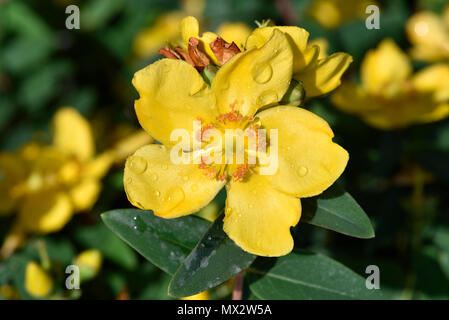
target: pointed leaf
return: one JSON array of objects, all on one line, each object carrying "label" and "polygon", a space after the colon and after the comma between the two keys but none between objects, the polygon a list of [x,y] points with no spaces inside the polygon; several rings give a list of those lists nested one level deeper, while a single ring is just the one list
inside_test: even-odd
[{"label": "pointed leaf", "polygon": [[361,238],[370,238],[374,237],[374,232],[370,220],[366,214],[350,194],[344,191],[338,184],[335,184],[322,194],[313,198],[307,198],[301,199],[302,205],[302,215],[301,222],[305,222],[314,225],[335,231],[350,236]]},{"label": "pointed leaf", "polygon": [[382,299],[383,295],[376,289],[368,290],[365,285],[365,279],[343,265],[327,257],[318,254],[301,251],[295,251],[290,254],[277,259],[259,258],[248,270],[248,274],[246,278],[250,281],[250,290],[258,297],[262,299],[353,299]]},{"label": "pointed leaf", "polygon": [[174,219],[165,219],[157,217],[150,211],[134,209],[117,209],[102,214],[102,218],[104,222],[111,230],[148,260],[167,273],[173,274],[198,241],[209,225],[209,222],[200,218],[194,216],[190,216]]},{"label": "pointed leaf", "polygon": [[181,265],[174,275],[169,286],[169,294],[175,297],[183,297],[193,295],[218,285],[222,283],[250,265],[255,260],[256,256],[248,253],[239,248],[231,239],[229,239],[223,230],[223,219],[224,215],[222,213],[215,221],[205,233],[198,244]]}]

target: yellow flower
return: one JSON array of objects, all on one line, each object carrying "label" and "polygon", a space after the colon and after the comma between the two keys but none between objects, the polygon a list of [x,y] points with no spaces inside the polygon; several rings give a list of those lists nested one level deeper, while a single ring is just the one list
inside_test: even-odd
[{"label": "yellow flower", "polygon": [[309,34],[306,30],[296,27],[287,27],[275,26],[273,27],[263,27],[255,29],[252,34],[248,37],[246,44],[246,49],[257,48],[261,48],[266,42],[273,32],[273,30],[278,30],[284,33],[292,47],[293,51],[293,78],[302,82],[306,93],[306,98],[314,97],[325,94],[333,90],[341,84],[341,77],[352,61],[352,57],[345,53],[339,52],[327,57],[320,56],[320,49],[326,49],[326,46],[319,48],[323,43],[308,45],[308,40]]},{"label": "yellow flower", "polygon": [[16,300],[20,299],[20,296],[16,289],[13,286],[9,285],[0,285],[0,297],[2,297],[7,300]]},{"label": "yellow flower", "polygon": [[93,249],[89,249],[91,250],[86,250],[82,252],[77,256],[75,260],[75,264],[79,266],[82,280],[87,280],[97,275],[101,267],[102,263],[102,255],[99,250]]},{"label": "yellow flower", "polygon": [[410,53],[414,59],[431,62],[433,62],[445,60],[445,61],[449,60],[449,2],[445,8],[443,15],[441,16],[435,13],[428,11],[419,12],[413,15],[408,21],[406,25],[406,30],[409,40],[413,46]]},{"label": "yellow flower", "polygon": [[365,12],[367,6],[372,5],[376,5],[376,1],[366,0],[314,0],[309,9],[309,15],[311,16],[322,26],[329,29],[333,29],[348,21],[356,19],[362,19],[368,16]]},{"label": "yellow flower", "polygon": [[25,287],[28,293],[33,296],[37,298],[43,298],[48,296],[51,292],[53,288],[53,281],[49,274],[37,263],[32,261],[27,264],[25,274]]},{"label": "yellow flower", "polygon": [[[293,240],[289,229],[299,221],[301,213],[300,198],[318,195],[335,182],[343,171],[348,161],[348,154],[343,148],[332,142],[333,132],[324,120],[304,109],[291,106],[276,106],[289,88],[293,72],[293,61],[300,49],[291,45],[290,33],[281,31],[286,29],[293,34],[303,34],[302,28],[280,29],[272,29],[271,34],[261,33],[267,39],[260,47],[256,46],[236,55],[219,69],[209,87],[194,67],[182,60],[162,59],[137,72],[134,77],[133,84],[141,96],[135,103],[135,110],[140,123],[149,134],[162,144],[151,144],[137,150],[126,162],[124,176],[125,191],[130,202],[140,209],[151,209],[158,216],[165,218],[174,218],[197,212],[211,201],[225,184],[227,196],[224,224],[224,230],[233,241],[245,251],[262,256],[280,256],[289,253],[293,247]],[[170,155],[176,143],[169,138],[174,129],[185,129],[191,133],[194,128],[194,121],[199,119],[207,127],[213,126],[223,132],[227,129],[265,128],[267,133],[267,153],[275,150],[271,128],[277,130],[279,140],[277,148],[278,164],[277,171],[270,175],[261,174],[263,167],[259,161],[255,166],[248,163],[238,164],[201,163],[177,164],[171,161]],[[240,145],[236,150],[252,153],[253,149]],[[186,148],[192,151],[190,143]]]},{"label": "yellow flower", "polygon": [[[8,154],[0,160],[2,173],[6,178],[0,183],[0,188],[9,188],[10,192],[1,195],[7,199],[1,203],[8,211],[18,209],[17,224],[22,231],[37,233],[47,233],[59,230],[69,221],[74,212],[88,210],[95,202],[101,189],[100,179],[104,176],[114,160],[114,152],[108,152],[95,156],[95,146],[89,123],[73,108],[66,107],[60,109],[53,119],[53,143],[49,146],[42,146],[32,142],[21,149],[15,163],[20,166],[20,170],[11,163],[15,154]],[[20,177],[19,182],[12,181]],[[4,204],[9,204],[7,208]]]},{"label": "yellow flower", "polygon": [[167,42],[179,40],[180,36],[179,31],[179,26],[184,15],[182,12],[168,12],[170,13],[163,14],[158,17],[153,25],[141,31],[134,40],[133,47],[134,52],[140,57],[150,57],[156,54],[161,47],[165,46]]},{"label": "yellow flower", "polygon": [[405,127],[415,123],[425,123],[437,121],[449,115],[449,107],[448,103],[449,93],[449,65],[442,64],[430,66],[412,75],[412,67],[408,58],[392,40],[386,38],[377,49],[368,52],[362,63],[361,70],[361,86],[351,82],[344,83],[332,96],[332,100],[336,106],[342,110],[359,116],[369,124],[377,128],[387,130]]}]

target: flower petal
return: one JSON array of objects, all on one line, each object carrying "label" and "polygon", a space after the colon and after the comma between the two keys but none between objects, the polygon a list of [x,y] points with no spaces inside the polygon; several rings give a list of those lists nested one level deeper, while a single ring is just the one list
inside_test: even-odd
[{"label": "flower petal", "polygon": [[206,177],[196,164],[174,164],[170,158],[170,149],[161,145],[151,144],[138,149],[134,154],[127,159],[125,167],[124,178],[125,191],[129,200],[133,205],[142,209],[153,210],[156,215],[166,218],[174,218],[193,213],[198,211],[209,203],[215,196],[223,186],[224,182]]},{"label": "flower petal", "polygon": [[445,23],[438,14],[427,11],[423,11],[414,15],[407,21],[406,28],[407,35],[409,40],[415,46],[411,52],[414,58],[425,61],[435,61],[449,58],[449,32]]},{"label": "flower petal", "polygon": [[5,152],[1,152],[0,155],[0,216],[8,214],[14,209],[17,202],[17,200],[14,195],[14,190],[25,178],[27,170],[25,164],[20,157],[13,153]]},{"label": "flower petal", "polygon": [[370,93],[386,95],[395,95],[404,81],[408,78],[412,71],[412,67],[409,59],[405,53],[396,45],[394,41],[390,39],[386,39],[375,49],[368,52],[363,61],[361,67],[361,75],[362,83]]},{"label": "flower petal", "polygon": [[217,32],[221,38],[223,38],[226,42],[230,43],[234,42],[238,46],[240,50],[244,51],[244,46],[249,35],[250,35],[251,31],[250,27],[246,24],[241,22],[237,22],[235,23],[224,23],[220,25]]},{"label": "flower petal", "polygon": [[53,143],[55,147],[62,151],[76,155],[81,160],[85,160],[91,158],[95,152],[95,147],[94,140],[90,125],[88,121],[75,109],[70,107],[65,107],[58,110],[53,119]]},{"label": "flower petal", "polygon": [[233,105],[243,115],[253,115],[259,108],[276,103],[282,98],[289,86],[292,73],[292,62],[293,56],[291,47],[285,35],[280,30],[274,30],[272,37],[259,49],[253,49],[236,55],[227,62],[217,73],[212,82],[212,89],[216,96],[217,100],[217,105],[221,113],[226,113],[231,111]]},{"label": "flower petal", "polygon": [[270,26],[268,27],[263,27],[255,29],[248,38],[246,45],[247,49],[256,48],[261,48],[268,40],[272,35],[274,30],[279,30],[285,34],[291,46],[293,53],[293,73],[299,72],[307,66],[310,62],[310,57],[312,56],[306,54],[306,50],[309,33],[305,29],[297,27],[291,26]]},{"label": "flower petal", "polygon": [[289,253],[292,249],[294,244],[293,239],[290,233],[290,227],[294,226],[298,223],[301,213],[301,207],[300,200],[272,188],[267,180],[263,177],[253,173],[248,179],[242,182],[237,182],[231,181],[227,187],[227,195],[224,225],[223,227],[228,236],[240,247],[247,252],[261,256],[281,256]]},{"label": "flower petal", "polygon": [[97,200],[99,194],[101,190],[101,184],[98,180],[94,179],[85,179],[71,188],[69,193],[75,212],[83,211],[86,210],[91,209]]},{"label": "flower petal", "polygon": [[445,64],[435,64],[421,70],[415,74],[412,78],[412,82],[415,89],[420,92],[433,92],[436,100],[441,102],[449,100],[449,65]]},{"label": "flower petal", "polygon": [[298,197],[311,197],[321,193],[333,184],[345,169],[349,156],[345,149],[332,141],[333,133],[326,121],[305,109],[289,106],[268,109],[258,114],[263,128],[267,130],[268,141],[273,141],[269,130],[277,128],[278,136],[278,156],[279,164],[278,171],[272,176],[265,176],[271,183],[273,187],[288,194]]},{"label": "flower petal", "polygon": [[313,97],[325,94],[333,90],[339,86],[341,82],[341,78],[343,74],[347,69],[353,60],[351,56],[345,53],[339,52],[323,59],[318,60],[302,72],[293,75],[296,80],[302,81],[306,93],[306,97]]},{"label": "flower petal", "polygon": [[44,192],[34,193],[27,195],[20,209],[18,219],[18,223],[25,231],[44,234],[57,231],[63,228],[72,216],[73,210],[70,199],[64,192],[49,192],[48,190]]},{"label": "flower petal", "polygon": [[199,73],[192,66],[182,60],[162,59],[142,69],[135,74],[133,80],[133,84],[140,95],[140,99],[135,101],[135,110],[141,126],[154,138],[158,141],[166,145],[173,145],[177,143],[176,141],[170,141],[170,135],[174,129],[185,129],[193,132],[193,123],[199,117],[203,119],[207,122],[215,119],[215,115],[209,89]]}]

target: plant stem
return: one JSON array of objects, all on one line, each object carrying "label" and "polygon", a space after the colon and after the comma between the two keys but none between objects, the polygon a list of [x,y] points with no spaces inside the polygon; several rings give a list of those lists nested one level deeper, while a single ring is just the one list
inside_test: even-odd
[{"label": "plant stem", "polygon": [[242,300],[243,294],[243,271],[242,271],[238,273],[235,278],[233,294],[232,300]]}]

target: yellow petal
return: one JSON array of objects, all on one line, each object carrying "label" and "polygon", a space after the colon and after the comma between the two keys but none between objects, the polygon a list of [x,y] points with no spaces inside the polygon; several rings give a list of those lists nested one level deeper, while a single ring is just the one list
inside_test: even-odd
[{"label": "yellow petal", "polygon": [[135,101],[135,110],[141,126],[154,138],[165,145],[174,145],[178,141],[170,141],[170,135],[174,129],[185,129],[192,133],[193,129],[193,122],[200,117],[207,123],[215,120],[215,114],[209,88],[195,68],[184,61],[169,59],[162,59],[137,72],[134,76],[133,83],[141,98]]},{"label": "yellow petal", "polygon": [[170,158],[170,150],[164,146],[153,144],[142,147],[136,153],[128,158],[125,166],[124,177],[125,190],[129,200],[133,205],[142,209],[153,210],[156,215],[166,218],[174,218],[196,212],[209,203],[215,196],[223,186],[224,182],[209,178],[205,176],[203,170],[199,169],[197,164],[174,164]]},{"label": "yellow petal", "polygon": [[247,39],[251,32],[250,28],[247,24],[240,22],[234,23],[224,23],[220,25],[217,32],[220,37],[224,39],[226,42],[231,43],[233,42],[243,51]]},{"label": "yellow petal", "polygon": [[102,264],[102,255],[100,251],[95,249],[90,249],[84,251],[77,255],[76,259],[75,260],[75,264],[79,266],[80,267],[86,267],[90,269],[94,276],[95,275],[99,272]]},{"label": "yellow petal", "polygon": [[273,187],[288,194],[298,197],[311,197],[321,193],[333,184],[345,169],[349,156],[345,149],[332,141],[333,133],[326,121],[305,109],[289,106],[268,109],[258,114],[263,128],[267,130],[268,141],[273,141],[269,131],[277,128],[278,136],[278,151],[279,167],[275,175],[265,177],[270,180]]},{"label": "yellow petal", "polygon": [[47,191],[27,195],[20,208],[18,223],[24,230],[35,233],[48,233],[57,231],[63,228],[72,216],[73,210],[70,199],[67,195],[61,192]]},{"label": "yellow petal", "polygon": [[358,114],[362,114],[368,111],[376,110],[381,108],[380,104],[376,103],[376,100],[369,96],[365,90],[356,84],[351,82],[344,82],[332,95],[332,101],[336,107],[343,111],[350,113]]},{"label": "yellow petal", "polygon": [[412,52],[415,58],[426,61],[434,61],[443,59],[449,57],[449,34],[448,27],[440,16],[432,12],[423,11],[425,12],[420,12],[412,16],[407,22],[406,29],[408,37],[411,43],[415,45]]},{"label": "yellow petal", "polygon": [[400,89],[404,80],[408,78],[412,71],[412,67],[408,57],[391,39],[386,39],[379,45],[377,49],[371,50],[366,54],[361,66],[361,73],[362,83],[368,91],[374,94],[380,94],[388,96],[395,95]]},{"label": "yellow petal", "polygon": [[159,16],[158,16],[154,24],[140,32],[133,41],[133,51],[140,57],[150,57],[156,54],[159,49],[165,46],[168,41],[174,41],[181,37],[180,31],[179,30],[183,14],[180,12],[170,12]]},{"label": "yellow petal", "polygon": [[313,55],[306,54],[307,41],[310,34],[305,29],[292,26],[271,26],[269,27],[263,27],[255,29],[248,38],[246,45],[247,49],[260,48],[269,40],[272,35],[274,30],[278,30],[285,34],[289,42],[293,52],[293,73],[299,72],[309,64]]},{"label": "yellow petal", "polygon": [[240,247],[247,252],[261,256],[281,256],[289,253],[292,249],[294,244],[290,231],[290,227],[294,226],[298,223],[301,213],[301,209],[300,200],[296,198],[285,194],[272,188],[267,180],[262,176],[253,173],[248,179],[242,182],[237,182],[231,181],[227,188],[227,195],[224,225],[223,227],[228,236]]},{"label": "yellow petal", "polygon": [[200,38],[199,33],[199,22],[195,17],[189,16],[183,19],[181,25],[181,31],[185,50],[188,46],[189,40],[192,37],[199,39],[200,41],[199,47],[201,51],[206,53],[214,62],[214,63],[218,65],[218,61],[209,45],[212,42],[217,38],[217,34],[210,32],[204,32]]},{"label": "yellow petal", "polygon": [[42,269],[40,265],[33,261],[32,261],[27,264],[25,274],[25,287],[28,293],[33,296],[39,298],[43,298],[49,295],[53,288],[53,280],[46,271]]},{"label": "yellow petal", "polygon": [[71,199],[73,207],[75,212],[84,211],[92,208],[96,201],[101,190],[101,183],[95,179],[89,178],[84,180],[72,187],[69,191],[69,195]]},{"label": "yellow petal", "polygon": [[221,113],[231,112],[233,104],[239,112],[244,115],[252,115],[260,108],[277,103],[282,98],[289,86],[292,73],[292,61],[293,57],[291,47],[285,35],[280,30],[274,30],[271,38],[259,49],[253,49],[236,55],[223,66],[217,73],[212,82],[212,89],[217,98],[217,104]]},{"label": "yellow petal", "polygon": [[190,38],[193,37],[198,38],[199,36],[199,23],[197,19],[195,17],[191,16],[186,16],[188,17],[183,18],[181,22],[181,32],[183,40],[185,44],[188,44]]},{"label": "yellow petal", "polygon": [[429,92],[434,93],[434,96],[437,101],[447,101],[449,98],[449,65],[445,64],[435,64],[421,70],[414,75],[412,79],[412,83],[415,89],[420,92]]},{"label": "yellow petal", "polygon": [[95,149],[94,141],[90,125],[86,119],[75,109],[70,107],[63,107],[57,111],[53,119],[53,142],[54,146],[62,151],[76,155],[81,160],[86,160],[93,156]]},{"label": "yellow petal", "polygon": [[114,147],[116,161],[122,161],[127,158],[130,154],[134,153],[137,149],[147,144],[154,143],[154,139],[150,136],[143,130],[137,130],[137,131],[124,138],[117,142],[117,143]]},{"label": "yellow petal", "polygon": [[210,295],[208,290],[204,291],[195,295],[181,298],[181,300],[210,300]]},{"label": "yellow petal", "polygon": [[312,40],[308,42],[308,47],[311,47],[315,45],[319,47],[319,54],[318,59],[320,59],[320,60],[325,58],[328,56],[327,53],[329,49],[329,42],[324,38],[317,38]]},{"label": "yellow petal", "polygon": [[83,173],[85,177],[91,178],[100,179],[106,175],[113,163],[116,158],[115,153],[111,151],[107,151],[99,155],[87,163],[85,167],[85,171]]},{"label": "yellow petal", "polygon": [[328,93],[336,88],[340,85],[342,76],[352,62],[353,60],[351,56],[345,53],[339,52],[340,53],[335,53],[324,59],[316,61],[316,64],[308,68],[303,72],[298,73],[294,75],[294,79],[302,81],[305,89],[306,97],[313,97]]},{"label": "yellow petal", "polygon": [[14,209],[17,202],[17,198],[15,195],[15,191],[21,182],[24,180],[27,173],[27,169],[23,160],[19,156],[14,153],[5,152],[1,152],[0,155],[0,216],[12,213],[13,208]]}]

